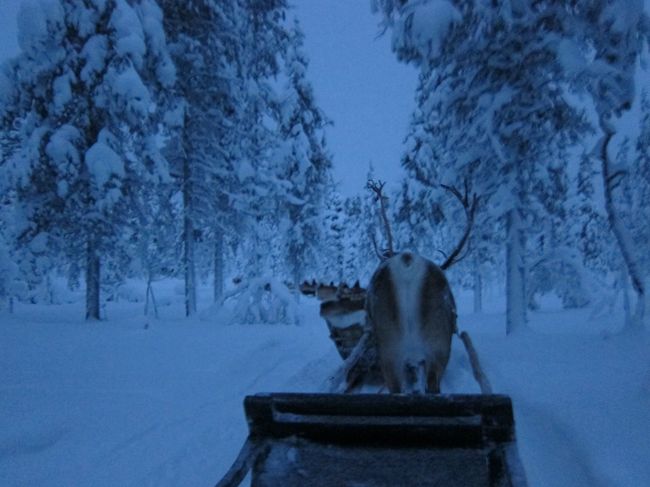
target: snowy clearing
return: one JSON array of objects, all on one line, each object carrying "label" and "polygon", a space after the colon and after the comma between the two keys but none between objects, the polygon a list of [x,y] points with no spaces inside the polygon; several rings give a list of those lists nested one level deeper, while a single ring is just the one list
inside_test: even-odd
[{"label": "snowy clearing", "polygon": [[[300,298],[301,326],[222,325],[209,319],[182,319],[182,297],[174,292],[175,283],[169,282],[161,292],[161,319],[148,321],[142,314],[143,302],[108,303],[108,321],[92,324],[82,322],[83,303],[53,306],[19,305],[14,315],[0,314],[0,486],[83,486],[213,486],[227,470],[248,433],[241,404],[245,395],[258,392],[285,391],[316,392],[341,363],[313,298]],[[591,318],[589,310],[538,312],[531,317],[532,332],[505,339],[502,313],[468,314],[470,296],[459,295],[460,328],[470,331],[494,390],[513,397],[520,454],[531,486],[641,486],[650,480],[650,416],[649,336],[624,336],[613,334],[621,317]],[[452,358],[442,386],[443,392],[477,392],[461,342],[455,337]]]}]

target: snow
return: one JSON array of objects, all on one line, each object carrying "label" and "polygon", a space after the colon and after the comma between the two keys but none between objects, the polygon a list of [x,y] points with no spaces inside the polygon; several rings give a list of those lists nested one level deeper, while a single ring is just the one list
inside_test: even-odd
[{"label": "snow", "polygon": [[64,197],[68,195],[69,190],[69,186],[66,180],[59,180],[57,183],[57,195],[61,198],[66,198]]},{"label": "snow", "polygon": [[412,2],[405,7],[401,18],[397,23],[393,32],[393,48],[398,51],[407,46],[418,51],[424,59],[438,57],[443,42],[452,24],[461,20],[461,14],[449,0],[421,0]]},{"label": "snow", "polygon": [[71,78],[69,74],[65,73],[54,80],[53,85],[54,96],[53,97],[53,101],[56,111],[61,111],[64,107],[72,98],[72,94],[70,82],[71,82]]},{"label": "snow", "polygon": [[112,88],[114,93],[119,99],[123,100],[127,107],[129,113],[138,116],[146,116],[149,112],[151,105],[151,101],[149,93],[140,76],[134,68],[130,67],[117,75]]},{"label": "snow", "polygon": [[[168,281],[154,284],[162,319],[150,322],[143,314],[144,303],[120,300],[106,304],[107,322],[84,324],[80,292],[75,303],[54,306],[16,305],[16,315],[0,314],[0,485],[10,487],[28,485],[158,486],[213,485],[229,467],[248,433],[241,401],[245,395],[260,392],[319,392],[341,362],[313,298],[302,298],[299,308],[301,326],[234,325],[183,318],[183,296],[173,292],[178,282]],[[588,310],[538,312],[531,315],[529,332],[505,338],[502,296],[486,294],[487,312],[471,315],[471,295],[458,294],[459,328],[470,332],[482,362],[496,392],[512,395],[517,425],[518,448],[531,486],[642,486],[650,476],[649,453],[650,418],[647,413],[650,402],[648,386],[650,339],[648,335],[616,335],[621,316],[593,319]],[[451,359],[442,387],[443,392],[477,392],[460,341],[455,338]],[[201,288],[202,306],[206,305],[211,290]]]},{"label": "snow", "polygon": [[296,299],[284,284],[269,276],[250,279],[247,283],[242,284],[236,289],[227,295],[228,298],[232,296],[235,303],[232,315],[227,322],[237,324],[263,323],[292,325],[299,324],[299,318],[296,306]]},{"label": "snow", "polygon": [[625,7],[623,8],[615,2],[607,6],[604,12],[602,21],[605,23],[611,23],[611,27],[615,32],[626,33],[632,30],[634,25],[639,23],[639,19],[641,19],[644,6],[644,0],[626,0],[624,3]]},{"label": "snow", "polygon": [[148,42],[153,48],[157,55],[163,58],[156,68],[157,78],[163,86],[171,87],[176,79],[176,69],[173,63],[169,57],[166,48],[166,40],[163,28],[163,15],[159,6],[153,1],[145,1],[137,5],[138,14],[142,22],[143,29],[147,36]]},{"label": "snow", "polygon": [[242,183],[249,179],[254,178],[256,173],[253,167],[249,161],[245,159],[242,159],[236,169],[237,173],[238,180]]},{"label": "snow", "polygon": [[40,55],[47,54],[42,52],[46,46],[55,46],[59,44],[61,32],[60,26],[63,24],[64,14],[63,9],[58,1],[50,0],[23,0],[20,6],[17,17],[18,31],[18,43],[21,49],[30,56],[36,57]]},{"label": "snow", "polygon": [[355,312],[337,315],[328,316],[328,319],[333,328],[337,328],[344,329],[354,325],[358,325],[365,322],[366,317],[366,313],[363,309]]},{"label": "snow", "polygon": [[79,155],[74,143],[78,141],[81,137],[78,129],[72,125],[66,124],[58,128],[52,135],[46,146],[46,153],[62,170],[68,161],[73,164],[77,163],[79,159]]},{"label": "snow", "polygon": [[99,141],[90,147],[85,156],[85,162],[97,188],[101,189],[111,178],[114,175],[120,178],[124,176],[124,164],[119,155],[104,142]]},{"label": "snow", "polygon": [[124,0],[118,0],[116,8],[111,17],[111,25],[115,30],[117,39],[115,48],[117,53],[122,56],[129,57],[138,69],[141,67],[146,50],[144,39],[144,35],[141,23],[134,9]]},{"label": "snow", "polygon": [[104,68],[108,47],[108,38],[104,35],[94,35],[87,40],[81,52],[81,57],[85,60],[85,64],[80,74],[81,80],[86,83],[90,83],[94,74],[99,72]]},{"label": "snow", "polygon": [[575,76],[580,74],[586,69],[587,63],[585,54],[580,50],[580,46],[572,39],[560,39],[558,46],[558,60],[568,76]]},{"label": "snow", "polygon": [[32,239],[29,244],[29,247],[32,252],[36,254],[46,252],[48,247],[48,234],[44,232],[41,232]]}]

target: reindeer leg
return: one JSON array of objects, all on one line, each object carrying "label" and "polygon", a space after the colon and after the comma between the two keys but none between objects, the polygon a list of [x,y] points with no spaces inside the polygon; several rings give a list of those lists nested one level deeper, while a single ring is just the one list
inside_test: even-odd
[{"label": "reindeer leg", "polygon": [[399,393],[403,392],[402,387],[401,374],[399,374],[396,365],[396,361],[386,359],[381,361],[382,374],[384,378],[385,385],[386,385],[390,393]]},{"label": "reindeer leg", "polygon": [[440,385],[441,371],[439,371],[437,367],[433,366],[429,368],[427,376],[427,387],[426,392],[432,394],[440,394]]}]

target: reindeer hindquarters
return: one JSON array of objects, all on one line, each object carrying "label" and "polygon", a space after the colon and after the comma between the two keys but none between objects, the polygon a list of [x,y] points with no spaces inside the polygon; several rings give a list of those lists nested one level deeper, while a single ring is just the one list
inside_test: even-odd
[{"label": "reindeer hindquarters", "polygon": [[439,393],[441,380],[449,360],[451,348],[451,340],[456,327],[456,313],[454,300],[445,277],[438,267],[431,265],[422,289],[421,326],[421,333],[426,343],[427,355],[427,393]]},{"label": "reindeer hindquarters", "polygon": [[391,393],[397,393],[404,392],[403,388],[404,380],[402,342],[401,330],[395,325],[395,321],[391,323],[379,318],[380,326],[375,326],[377,349],[381,368],[385,383]]},{"label": "reindeer hindquarters", "polygon": [[378,269],[371,281],[370,291],[367,295],[367,301],[366,306],[368,319],[372,325],[381,368],[385,383],[391,393],[397,393],[402,392],[401,388],[403,380],[401,371],[402,357],[400,349],[403,331],[399,323],[397,304],[395,298],[395,290],[389,267],[385,265]]}]

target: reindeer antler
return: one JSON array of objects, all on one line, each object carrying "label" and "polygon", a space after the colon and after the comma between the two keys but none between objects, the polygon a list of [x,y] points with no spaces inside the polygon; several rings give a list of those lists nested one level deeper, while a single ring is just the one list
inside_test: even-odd
[{"label": "reindeer antler", "polygon": [[459,257],[466,244],[472,228],[479,199],[478,195],[474,193],[470,194],[469,182],[465,179],[464,184],[464,193],[462,193],[455,187],[442,184],[440,186],[456,197],[463,207],[466,215],[467,221],[465,230],[458,244],[440,267],[445,270],[463,259],[466,256]]},{"label": "reindeer antler", "polygon": [[[376,200],[378,200],[380,204],[381,215],[386,235],[388,246],[386,253],[388,258],[394,255],[393,240],[391,229],[387,214],[387,208],[386,204],[388,199],[383,193],[383,189],[386,183],[380,180],[376,181],[370,179],[367,183],[366,188],[375,194]],[[373,236],[373,242],[376,251],[378,250]]]}]

